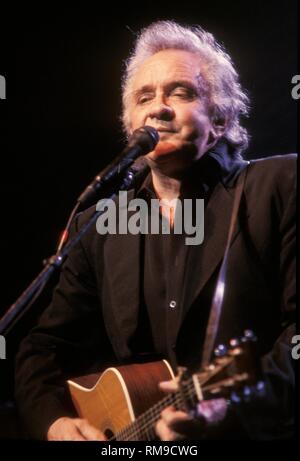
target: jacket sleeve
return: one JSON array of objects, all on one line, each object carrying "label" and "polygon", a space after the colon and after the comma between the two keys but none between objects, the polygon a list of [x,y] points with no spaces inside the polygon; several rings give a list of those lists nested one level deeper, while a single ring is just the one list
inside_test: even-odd
[{"label": "jacket sleeve", "polygon": [[[95,279],[80,241],[72,250],[64,264],[61,272],[59,282],[54,292],[51,304],[46,309],[41,317],[39,322],[22,342],[16,358],[15,377],[16,399],[20,415],[31,437],[38,439],[44,439],[51,423],[61,416],[75,416],[75,411],[71,403],[65,382],[68,377],[83,374],[83,369],[88,369],[95,357],[95,350],[99,353],[101,346],[101,328],[102,323],[100,304],[97,294]],[[77,216],[72,230],[77,230]],[[78,361],[82,366],[79,370]]]},{"label": "jacket sleeve", "polygon": [[279,227],[279,278],[282,316],[283,320],[282,332],[276,341],[273,347],[262,359],[262,365],[266,386],[266,396],[254,399],[253,403],[246,403],[236,408],[240,418],[250,437],[254,439],[287,439],[294,437],[295,378],[295,361],[292,357],[292,339],[296,332],[295,322],[296,302],[296,172],[295,163],[291,162],[293,167],[289,172],[294,176],[294,180],[288,181],[288,185],[284,185],[286,193],[280,199],[282,212]]}]

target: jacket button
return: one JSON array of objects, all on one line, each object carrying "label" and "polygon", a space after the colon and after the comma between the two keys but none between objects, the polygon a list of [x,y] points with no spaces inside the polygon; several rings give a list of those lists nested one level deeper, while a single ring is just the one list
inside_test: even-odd
[{"label": "jacket button", "polygon": [[170,309],[175,309],[176,307],[176,302],[177,301],[174,300],[170,301],[169,305]]}]

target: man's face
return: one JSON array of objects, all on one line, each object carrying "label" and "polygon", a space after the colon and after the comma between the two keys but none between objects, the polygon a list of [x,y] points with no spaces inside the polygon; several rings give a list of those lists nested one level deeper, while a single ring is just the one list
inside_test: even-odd
[{"label": "man's face", "polygon": [[160,141],[153,152],[147,155],[150,159],[158,163],[167,162],[172,158],[172,163],[177,162],[179,167],[190,165],[193,161],[197,160],[210,148],[215,144],[217,136],[209,116],[207,99],[203,97],[203,91],[201,83],[205,77],[205,68],[198,55],[182,50],[164,50],[155,54],[146,60],[138,70],[133,79],[133,92],[129,109],[132,131],[144,125],[150,125],[158,130],[160,137]]}]

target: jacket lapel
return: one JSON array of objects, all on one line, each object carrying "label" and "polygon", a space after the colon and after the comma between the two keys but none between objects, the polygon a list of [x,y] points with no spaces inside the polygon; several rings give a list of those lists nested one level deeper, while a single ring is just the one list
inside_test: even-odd
[{"label": "jacket lapel", "polygon": [[[226,189],[220,181],[216,186],[205,209],[204,216],[204,242],[196,247],[190,247],[188,251],[187,265],[187,269],[184,281],[184,295],[183,316],[185,315],[195,300],[199,295],[223,259],[229,228],[234,198],[235,188]],[[235,228],[231,244],[233,243],[240,231],[239,221]]]},{"label": "jacket lapel", "polygon": [[[106,325],[112,337],[111,338],[117,355],[127,356],[130,352],[128,345],[128,341],[136,329],[138,317],[140,290],[140,247],[141,239],[140,234],[134,235],[130,233],[122,234],[118,234],[112,235],[108,235],[104,245],[104,260],[106,276],[106,283],[108,290],[107,297],[110,299],[103,299],[106,306],[103,313],[106,317]],[[128,200],[133,199],[133,193],[128,192]],[[129,212],[128,215],[133,214]]]}]

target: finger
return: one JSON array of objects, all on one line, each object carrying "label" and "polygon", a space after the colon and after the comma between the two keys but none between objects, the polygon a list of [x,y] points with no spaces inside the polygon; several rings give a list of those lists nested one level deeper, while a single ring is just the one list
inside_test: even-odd
[{"label": "finger", "polygon": [[159,419],[156,424],[155,427],[155,431],[158,437],[163,441],[170,441],[181,440],[182,436],[169,428],[163,419]]},{"label": "finger", "polygon": [[174,407],[170,406],[164,409],[161,413],[161,419],[168,425],[172,425],[175,421],[179,420],[181,421],[185,421],[189,419],[189,415],[183,411],[177,410]]},{"label": "finger", "polygon": [[163,381],[159,383],[159,387],[162,391],[167,393],[172,392],[176,392],[178,389],[178,382],[175,378],[175,380]]},{"label": "finger", "polygon": [[196,420],[186,413],[187,412],[177,411],[171,407],[167,407],[161,414],[161,419],[171,432],[176,434],[177,440],[180,436],[184,438],[196,439],[203,434],[203,430],[205,426],[205,420]]},{"label": "finger", "polygon": [[80,432],[76,426],[75,419],[67,418],[61,418],[53,423],[49,429],[47,433],[47,440],[52,441],[81,441],[85,440],[84,436]]},{"label": "finger", "polygon": [[106,438],[103,433],[92,425],[86,420],[84,419],[80,419],[78,423],[78,428],[81,433],[86,440],[91,440],[104,441],[107,439]]},{"label": "finger", "polygon": [[84,441],[86,440],[77,427],[75,423],[71,422],[73,423],[69,423],[65,426],[64,431],[54,440],[73,441]]}]

